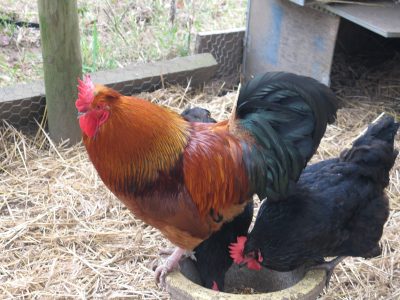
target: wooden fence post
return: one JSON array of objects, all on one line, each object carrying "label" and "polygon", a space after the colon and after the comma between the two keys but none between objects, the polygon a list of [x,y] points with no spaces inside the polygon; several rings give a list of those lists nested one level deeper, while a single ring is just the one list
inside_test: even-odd
[{"label": "wooden fence post", "polygon": [[81,76],[82,72],[82,62],[80,44],[77,4],[77,0],[38,0],[42,51],[47,108],[48,112],[48,121],[51,138],[57,142],[64,140],[69,139],[71,144],[78,142],[81,137],[77,119],[77,112],[74,105],[77,95],[77,78]]}]

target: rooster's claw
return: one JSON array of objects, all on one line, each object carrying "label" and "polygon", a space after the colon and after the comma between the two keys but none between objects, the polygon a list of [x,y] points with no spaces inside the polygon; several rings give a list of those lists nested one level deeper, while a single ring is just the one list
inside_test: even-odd
[{"label": "rooster's claw", "polygon": [[176,248],[173,252],[166,260],[163,264],[159,265],[155,270],[155,278],[156,282],[160,287],[164,289],[166,286],[166,277],[169,273],[178,268],[180,259],[185,252],[186,251],[180,248]]}]

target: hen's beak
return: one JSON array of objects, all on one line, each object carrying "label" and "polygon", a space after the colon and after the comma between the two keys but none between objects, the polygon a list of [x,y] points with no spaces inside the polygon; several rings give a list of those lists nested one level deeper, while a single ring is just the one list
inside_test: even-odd
[{"label": "hen's beak", "polygon": [[85,112],[79,112],[78,111],[77,116],[78,119],[87,113]]}]

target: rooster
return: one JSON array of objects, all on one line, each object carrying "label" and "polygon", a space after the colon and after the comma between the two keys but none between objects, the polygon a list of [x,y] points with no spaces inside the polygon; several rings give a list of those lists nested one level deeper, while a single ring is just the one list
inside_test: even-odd
[{"label": "rooster", "polygon": [[324,85],[311,78],[288,73],[267,73],[251,80],[240,90],[235,110],[230,119],[216,123],[190,122],[175,112],[142,99],[130,96],[124,96],[112,89],[101,85],[94,85],[88,76],[79,81],[76,104],[83,141],[90,159],[105,185],[140,219],[159,230],[177,247],[165,263],[156,269],[156,280],[163,285],[167,273],[174,269],[185,252],[191,251],[214,232],[218,231],[222,225],[241,213],[254,194],[262,198],[279,199],[297,179],[310,158],[316,150],[328,124],[334,121],[337,109],[336,98],[332,91]]},{"label": "rooster", "polygon": [[[340,157],[319,162],[306,168],[297,183],[287,197],[278,202],[264,201],[259,210],[254,227],[247,237],[240,237],[230,247],[232,257],[236,263],[245,264],[251,269],[259,270],[262,266],[278,271],[291,271],[303,265],[309,268],[324,268],[327,272],[327,285],[335,266],[346,256],[370,258],[381,254],[379,243],[389,212],[388,200],[384,192],[389,183],[389,173],[399,152],[394,149],[394,138],[399,127],[391,116],[385,116],[370,126],[366,132],[354,142],[352,148],[341,153]],[[324,257],[338,256],[333,261],[325,262]]]}]

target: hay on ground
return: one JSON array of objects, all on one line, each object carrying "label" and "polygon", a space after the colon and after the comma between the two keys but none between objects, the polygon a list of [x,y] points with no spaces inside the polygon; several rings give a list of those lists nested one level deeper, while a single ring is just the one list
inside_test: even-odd
[{"label": "hay on ground", "polygon": [[[6,125],[0,132],[0,298],[28,297],[107,298],[167,299],[168,295],[155,285],[152,267],[159,257],[157,250],[170,245],[159,232],[136,219],[103,185],[92,166],[82,145],[71,147],[52,145],[42,133],[32,139]],[[383,255],[373,259],[347,258],[336,270],[329,289],[321,298],[326,299],[398,299],[400,295],[400,161],[398,158],[391,174],[391,183],[387,190],[391,207],[390,217],[385,227],[382,243]],[[337,122],[329,127],[313,161],[330,158],[337,155],[373,120],[384,110],[395,113],[391,106],[386,107],[384,102],[377,104],[352,97],[339,112]],[[227,118],[235,95],[234,91],[218,98],[208,93],[194,93],[189,89],[173,87],[141,96],[177,110],[196,105],[209,109],[216,119]],[[400,139],[397,135],[396,148],[400,149]]]}]

